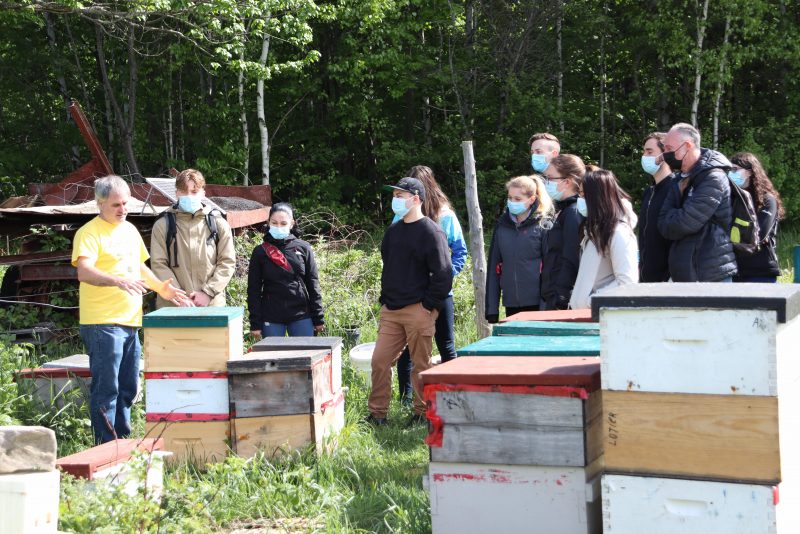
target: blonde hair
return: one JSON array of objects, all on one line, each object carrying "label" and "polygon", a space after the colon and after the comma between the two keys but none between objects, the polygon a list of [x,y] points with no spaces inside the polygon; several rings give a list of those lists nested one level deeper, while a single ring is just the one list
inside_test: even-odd
[{"label": "blonde hair", "polygon": [[176,182],[175,186],[177,190],[189,192],[189,182],[194,182],[198,190],[199,189],[204,189],[206,184],[203,174],[199,171],[194,169],[186,169],[181,171],[176,178]]},{"label": "blonde hair", "polygon": [[536,196],[538,203],[535,211],[540,220],[540,226],[543,221],[551,219],[554,214],[554,208],[552,200],[545,188],[543,179],[539,174],[514,177],[505,184],[507,190],[513,187],[520,188],[528,197]]}]

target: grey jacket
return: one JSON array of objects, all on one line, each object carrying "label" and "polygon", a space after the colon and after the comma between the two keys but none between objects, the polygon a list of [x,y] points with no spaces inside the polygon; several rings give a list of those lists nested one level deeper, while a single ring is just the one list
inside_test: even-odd
[{"label": "grey jacket", "polygon": [[716,282],[735,275],[737,271],[736,257],[729,237],[732,217],[729,180],[726,173],[732,164],[723,154],[709,149],[701,149],[700,159],[688,173],[688,184],[682,196],[679,189],[679,180],[672,182],[658,219],[658,228],[665,239],[672,240],[669,256],[669,268],[671,279],[676,282]]}]

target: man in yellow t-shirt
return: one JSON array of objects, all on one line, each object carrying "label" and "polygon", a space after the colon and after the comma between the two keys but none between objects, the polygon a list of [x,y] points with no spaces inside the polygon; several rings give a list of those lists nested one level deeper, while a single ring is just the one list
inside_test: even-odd
[{"label": "man in yellow t-shirt", "polygon": [[100,214],[78,230],[73,243],[72,264],[76,267],[79,281],[80,333],[90,358],[92,380],[90,394],[90,415],[96,444],[130,436],[130,409],[138,389],[140,346],[138,331],[142,321],[142,295],[152,288],[159,296],[180,306],[192,306],[185,292],[172,286],[171,280],[160,282],[144,263],[150,257],[137,230],[131,223],[126,221],[130,191],[128,184],[118,176],[106,176],[95,181],[95,196]]}]

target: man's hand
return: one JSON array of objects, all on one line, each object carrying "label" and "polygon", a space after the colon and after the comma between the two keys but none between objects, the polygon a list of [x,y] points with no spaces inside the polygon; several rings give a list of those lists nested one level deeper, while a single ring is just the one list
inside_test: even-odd
[{"label": "man's hand", "polygon": [[136,296],[140,296],[146,293],[148,290],[147,286],[144,281],[140,280],[135,280],[120,278],[116,282],[116,286],[125,291],[131,295]]},{"label": "man's hand", "polygon": [[195,306],[200,307],[207,307],[210,303],[212,299],[209,295],[202,291],[193,291],[189,296]]},{"label": "man's hand", "polygon": [[325,325],[323,324],[319,324],[321,325],[316,325],[314,326],[314,330],[316,333],[320,333],[325,330]]},{"label": "man's hand", "polygon": [[187,296],[186,292],[179,288],[172,285],[173,278],[171,278],[164,282],[162,286],[158,291],[159,296],[165,300],[169,301],[180,307],[194,307],[195,305],[193,301]]},{"label": "man's hand", "polygon": [[258,341],[262,339],[262,336],[261,331],[257,330],[251,330],[250,332],[251,336],[256,340],[254,341]]}]

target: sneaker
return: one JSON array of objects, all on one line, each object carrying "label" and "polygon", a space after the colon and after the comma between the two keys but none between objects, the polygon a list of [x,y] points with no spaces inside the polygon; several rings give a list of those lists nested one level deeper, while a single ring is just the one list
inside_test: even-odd
[{"label": "sneaker", "polygon": [[377,426],[383,426],[387,425],[387,420],[388,419],[384,418],[375,417],[371,414],[366,417],[365,422],[372,425]]}]

